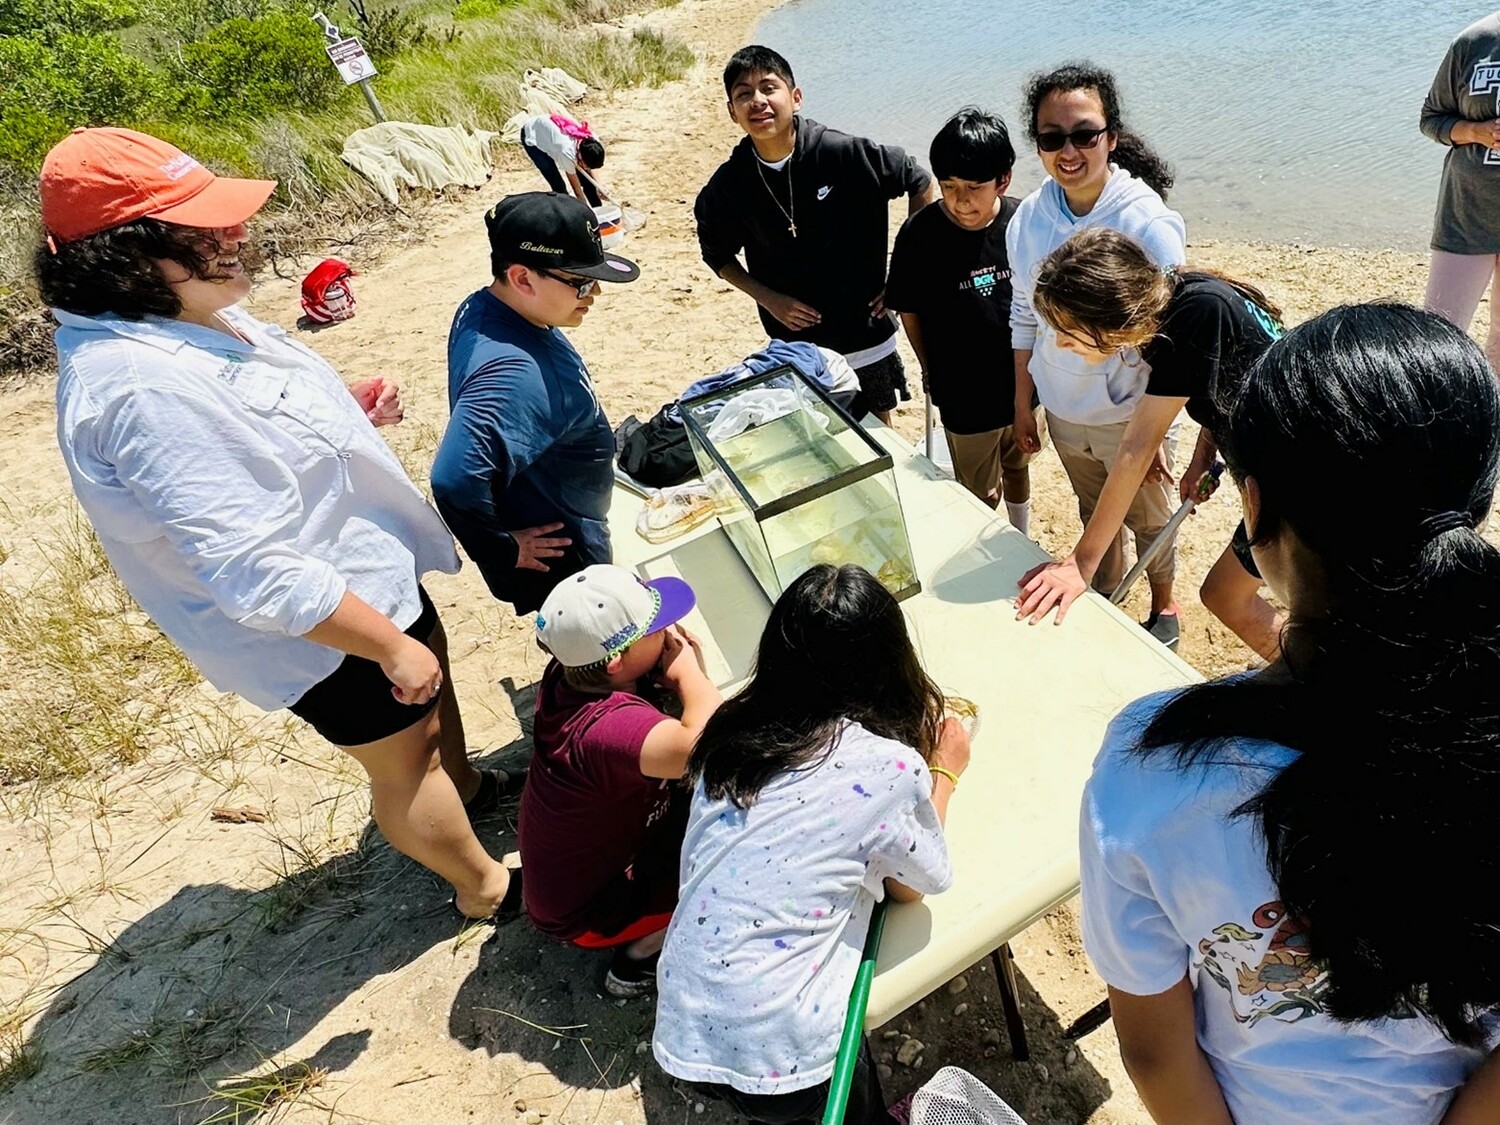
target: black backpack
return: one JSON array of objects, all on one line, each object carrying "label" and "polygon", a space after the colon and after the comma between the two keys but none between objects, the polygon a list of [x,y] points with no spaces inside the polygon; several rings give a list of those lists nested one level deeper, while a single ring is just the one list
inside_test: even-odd
[{"label": "black backpack", "polygon": [[699,476],[699,469],[692,451],[685,426],[679,421],[671,421],[665,413],[676,403],[664,405],[648,422],[640,423],[632,414],[615,431],[619,467],[632,478],[648,487],[663,488],[679,484]]}]

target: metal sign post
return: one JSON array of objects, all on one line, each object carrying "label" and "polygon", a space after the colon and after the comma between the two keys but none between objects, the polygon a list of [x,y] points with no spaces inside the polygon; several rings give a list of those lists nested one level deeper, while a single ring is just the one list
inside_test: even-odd
[{"label": "metal sign post", "polygon": [[370,80],[378,73],[373,61],[357,38],[342,36],[338,27],[332,24],[323,13],[319,12],[312,17],[320,26],[328,42],[325,46],[325,50],[346,84],[359,86],[377,122],[385,122],[387,118],[375,94]]}]

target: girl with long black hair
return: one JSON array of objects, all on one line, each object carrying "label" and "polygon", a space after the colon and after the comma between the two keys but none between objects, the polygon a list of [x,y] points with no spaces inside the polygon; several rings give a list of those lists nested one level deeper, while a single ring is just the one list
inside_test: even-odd
[{"label": "girl with long black hair", "polygon": [[[751,682],[708,720],[683,776],[696,784],[683,848],[681,893],[659,962],[655,1057],[666,1072],[726,1101],[751,1120],[777,1123],[820,1120],[863,940],[874,905],[885,893],[902,902],[946,889],[952,880],[941,822],[969,755],[969,737],[956,721],[943,719],[943,696],[920,666],[899,605],[877,579],[860,567],[820,565],[800,576],[778,600],[764,629]],[[867,1052],[854,1079],[846,1122],[877,1122],[886,1117]]]},{"label": "girl with long black hair", "polygon": [[1500,990],[1500,853],[1493,822],[1500,799],[1500,553],[1476,531],[1493,504],[1500,453],[1500,388],[1479,349],[1447,321],[1404,305],[1336,307],[1273,344],[1237,390],[1218,438],[1242,498],[1252,553],[1268,585],[1289,608],[1281,658],[1267,669],[1136,702],[1113,722],[1085,792],[1081,823],[1084,944],[1109,988],[1123,1059],[1156,1121],[1459,1125],[1500,1120],[1500,1068],[1493,1055]]},{"label": "girl with long black hair", "polygon": [[[1156,265],[1172,268],[1185,260],[1185,227],[1181,216],[1166,205],[1165,196],[1173,181],[1167,165],[1140,137],[1125,128],[1117,83],[1110,71],[1082,62],[1035,76],[1027,87],[1024,108],[1028,134],[1049,177],[1020,203],[1006,230],[1007,253],[1013,272],[1011,323],[1016,385],[1016,440],[1027,454],[1040,451],[1040,434],[1031,414],[1035,399],[1045,408],[1047,428],[1079,501],[1080,516],[1086,523],[1093,512],[1135,403],[1145,389],[1145,371],[1127,366],[1117,355],[1097,362],[1060,347],[1055,330],[1038,318],[1031,299],[1038,269],[1049,254],[1080,229],[1105,226],[1136,238]],[[1169,451],[1163,446],[1158,462],[1134,493],[1123,521],[1141,550],[1162,532],[1174,508],[1168,492]],[[1146,627],[1169,648],[1178,642],[1177,606],[1174,598],[1175,550],[1170,547],[1157,556],[1147,571],[1153,601]],[[1112,538],[1094,577],[1095,588],[1108,593],[1124,572],[1124,529]]]},{"label": "girl with long black hair", "polygon": [[[1131,412],[1114,461],[1077,546],[1066,558],[1035,567],[1021,578],[1017,612],[1038,621],[1056,606],[1058,623],[1097,572],[1174,421],[1184,409],[1201,427],[1193,456],[1178,485],[1180,499],[1206,500],[1218,486],[1211,473],[1223,418],[1217,401],[1236,386],[1248,367],[1282,332],[1279,309],[1256,286],[1203,269],[1160,269],[1135,240],[1110,229],[1094,228],[1077,233],[1042,262],[1032,300],[1039,317],[1054,329],[1060,347],[1096,364],[1123,355],[1127,364],[1149,369],[1145,390]],[[1242,524],[1199,591],[1204,603],[1249,646],[1268,660],[1275,658],[1282,621],[1277,611],[1259,595],[1261,584]]]}]

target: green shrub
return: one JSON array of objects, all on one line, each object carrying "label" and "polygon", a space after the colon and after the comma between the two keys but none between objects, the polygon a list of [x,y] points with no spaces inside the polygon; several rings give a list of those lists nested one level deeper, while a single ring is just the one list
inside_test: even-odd
[{"label": "green shrub", "polygon": [[127,53],[116,38],[110,35],[63,33],[48,41],[15,37],[0,37],[0,116],[7,122],[1,129],[0,151],[14,155],[34,150],[41,137],[55,139],[70,127],[119,123],[139,118],[161,103],[164,90],[160,75],[139,59]]},{"label": "green shrub", "polygon": [[379,62],[389,61],[407,50],[427,44],[430,40],[428,25],[410,10],[394,7],[369,7],[361,2],[355,5],[356,24],[343,26],[344,33],[357,35],[371,56]]},{"label": "green shrub", "polygon": [[0,106],[0,166],[12,166],[19,169],[32,169],[38,166],[48,149],[69,132],[69,125],[61,118],[30,106],[22,105]]},{"label": "green shrub", "polygon": [[324,51],[325,40],[315,24],[304,15],[282,10],[253,19],[235,18],[213,28],[199,41],[185,45],[182,51],[183,78],[194,85],[185,96],[185,109],[203,119],[216,120],[264,116],[278,109],[291,106],[316,107],[339,93],[342,83]]},{"label": "green shrub", "polygon": [[128,26],[138,18],[138,11],[129,0],[5,0],[0,5],[0,36],[28,36],[48,37],[60,32],[84,33],[108,30]]},{"label": "green shrub", "polygon": [[505,7],[514,2],[514,0],[460,0],[453,12],[453,17],[460,20],[467,19],[482,19],[493,18]]}]

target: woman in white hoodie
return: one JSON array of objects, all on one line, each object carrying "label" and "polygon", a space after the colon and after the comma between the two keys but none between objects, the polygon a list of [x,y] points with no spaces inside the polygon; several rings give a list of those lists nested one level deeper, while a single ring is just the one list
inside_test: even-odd
[{"label": "woman in white hoodie", "polygon": [[[1171,267],[1185,263],[1185,224],[1163,201],[1173,179],[1167,166],[1141,139],[1123,129],[1116,81],[1108,71],[1086,65],[1068,65],[1032,79],[1026,97],[1028,131],[1049,178],[1020,204],[1007,229],[1007,251],[1013,272],[1012,343],[1015,350],[1018,442],[1032,453],[1040,449],[1040,436],[1029,424],[1033,394],[1046,409],[1048,431],[1078,498],[1081,518],[1087,524],[1114,462],[1129,419],[1146,386],[1148,368],[1118,355],[1098,364],[1060,346],[1054,329],[1039,321],[1031,304],[1036,274],[1043,260],[1079,229],[1106,226],[1136,239],[1158,266]],[[1167,446],[1139,490],[1124,521],[1141,551],[1160,534],[1174,509]],[[1147,569],[1152,601],[1147,628],[1168,647],[1176,646],[1179,630],[1173,590],[1175,546],[1161,552]],[[1123,528],[1093,574],[1094,589],[1109,593],[1123,577]]]}]

